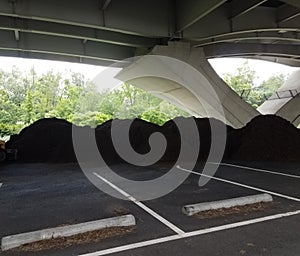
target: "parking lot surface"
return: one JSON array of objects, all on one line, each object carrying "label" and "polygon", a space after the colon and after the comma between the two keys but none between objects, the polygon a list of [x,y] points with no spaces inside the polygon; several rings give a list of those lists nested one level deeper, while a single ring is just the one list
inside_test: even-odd
[{"label": "parking lot surface", "polygon": [[[206,186],[199,187],[198,182],[202,170],[200,165],[196,167],[184,183],[168,195],[157,199],[139,203],[117,199],[106,194],[91,184],[76,164],[13,164],[1,166],[0,181],[3,185],[0,189],[0,237],[69,224],[73,224],[116,216],[121,214],[130,213],[134,215],[137,221],[137,226],[135,231],[124,236],[105,239],[99,243],[93,243],[73,246],[61,249],[54,249],[36,252],[27,252],[15,250],[0,253],[2,255],[92,255],[181,255],[284,255],[291,256],[300,254],[300,170],[298,165],[271,165],[259,163],[254,164],[252,169],[243,168],[239,162],[238,166],[221,165],[214,176]],[[241,212],[222,216],[202,217],[196,216],[188,217],[181,212],[184,205],[232,198],[258,194],[266,191],[271,193],[274,199],[273,203],[260,210]],[[116,172],[125,177],[136,180],[145,180],[152,179],[164,174],[168,170],[168,165],[158,165],[150,167],[137,167],[123,164],[112,167]],[[101,178],[101,170],[96,172]],[[249,162],[243,164],[249,166]]]}]

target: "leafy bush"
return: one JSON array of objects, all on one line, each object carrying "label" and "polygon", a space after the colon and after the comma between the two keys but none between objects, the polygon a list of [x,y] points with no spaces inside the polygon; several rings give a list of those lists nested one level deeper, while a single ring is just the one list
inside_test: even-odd
[{"label": "leafy bush", "polygon": [[149,122],[159,125],[163,125],[165,122],[169,120],[168,116],[163,113],[159,111],[153,110],[149,110],[142,113],[141,118],[142,119]]},{"label": "leafy bush", "polygon": [[84,126],[87,125],[94,128],[99,125],[113,118],[112,117],[112,116],[99,112],[89,112],[85,113],[78,113],[74,114],[72,121],[75,124],[80,126]]},{"label": "leafy bush", "polygon": [[14,124],[0,123],[0,137],[8,136],[13,134],[17,134],[23,129],[24,125],[22,124]]}]

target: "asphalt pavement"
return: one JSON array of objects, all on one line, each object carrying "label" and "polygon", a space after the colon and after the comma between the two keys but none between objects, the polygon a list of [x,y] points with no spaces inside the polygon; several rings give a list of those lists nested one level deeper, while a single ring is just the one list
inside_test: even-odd
[{"label": "asphalt pavement", "polygon": [[[40,252],[27,252],[15,250],[0,253],[4,256],[31,255],[72,255],[76,256],[91,253],[98,255],[157,255],[261,255],[289,256],[300,255],[300,212],[291,216],[283,216],[279,214],[294,213],[300,210],[300,176],[299,165],[278,165],[274,166],[263,163],[256,163],[252,166],[276,172],[273,173],[228,166],[220,166],[213,179],[203,187],[198,186],[199,176],[202,170],[200,164],[183,184],[166,196],[154,200],[143,202],[144,208],[131,201],[126,201],[109,196],[94,186],[86,177],[77,164],[11,164],[0,167],[0,183],[4,183],[0,189],[0,237],[69,224],[73,224],[116,216],[122,213],[131,213],[137,218],[137,227],[136,231],[121,237],[109,238],[95,244],[76,245],[63,249],[53,249]],[[184,215],[181,210],[184,205],[258,194],[265,190],[273,193],[274,202],[263,210],[246,212],[209,218],[189,217]],[[112,167],[119,175],[135,180],[149,180],[163,175],[168,169],[168,165],[158,165],[150,167],[137,167],[123,164]],[[180,235],[169,227],[168,222],[184,232]],[[148,209],[152,210],[160,218],[155,217]],[[291,174],[291,177],[283,175],[276,173]]]}]

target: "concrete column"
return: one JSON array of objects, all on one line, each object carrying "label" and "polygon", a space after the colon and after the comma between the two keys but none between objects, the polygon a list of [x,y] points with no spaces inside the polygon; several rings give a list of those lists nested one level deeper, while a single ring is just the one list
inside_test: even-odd
[{"label": "concrete column", "polygon": [[294,72],[282,86],[278,89],[276,93],[270,97],[270,99],[263,103],[258,109],[262,114],[274,114],[286,119],[296,126],[300,125],[300,70]]},{"label": "concrete column", "polygon": [[[202,48],[192,48],[189,43],[174,42],[170,42],[168,46],[156,46],[149,55],[170,57],[179,60],[181,63],[171,65],[168,61],[156,59],[142,58],[122,70],[117,76],[120,80],[129,82],[134,85],[150,92],[158,97],[163,98],[184,109],[196,117],[213,117],[219,119],[236,128],[242,127],[254,117],[260,114],[256,110],[242,99],[221,79],[208,62]],[[156,76],[164,72],[165,77],[158,77]],[[145,74],[137,79],[136,74]],[[222,110],[216,106],[222,106]],[[171,78],[176,77],[176,79]]]}]

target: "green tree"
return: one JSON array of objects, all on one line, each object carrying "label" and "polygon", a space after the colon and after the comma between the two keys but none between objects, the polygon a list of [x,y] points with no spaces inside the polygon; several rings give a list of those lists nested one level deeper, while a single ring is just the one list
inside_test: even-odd
[{"label": "green tree", "polygon": [[14,67],[11,72],[0,71],[0,135],[7,135],[15,133],[24,127],[39,119],[53,117],[61,118],[82,126],[88,125],[94,127],[110,119],[117,118],[123,119],[128,118],[140,118],[160,124],[179,115],[189,116],[187,113],[141,89],[125,84],[113,91],[107,92],[99,92],[95,84],[88,80],[81,74],[72,72],[64,75],[50,71],[42,75],[37,74],[33,68],[28,73],[23,73]]},{"label": "green tree", "polygon": [[277,89],[283,85],[287,78],[285,75],[281,74],[274,75],[262,82],[259,86],[255,86],[254,82],[256,77],[255,71],[250,68],[247,60],[242,66],[238,68],[236,72],[232,74],[228,73],[224,75],[224,81],[239,95],[247,102],[251,105],[256,108],[269,98]]},{"label": "green tree", "polygon": [[261,85],[255,88],[258,93],[262,95],[265,99],[267,99],[273,95],[285,82],[287,80],[287,76],[286,76],[283,74],[278,74],[274,75],[269,78],[261,83]]},{"label": "green tree", "polygon": [[100,108],[101,103],[104,99],[104,98],[107,93],[103,92],[99,92],[96,85],[90,81],[87,81],[85,84],[81,93],[81,97],[79,98],[76,111],[77,111],[81,113],[85,113],[90,111],[93,112],[97,112]]},{"label": "green tree", "polygon": [[256,77],[256,75],[255,71],[250,68],[249,63],[248,61],[245,61],[242,66],[238,68],[236,72],[232,74],[228,73],[224,75],[224,81],[235,91],[240,94],[246,91],[250,91],[254,86],[254,81]]},{"label": "green tree", "polygon": [[73,119],[73,123],[80,126],[85,126],[87,125],[93,128],[113,118],[112,116],[99,112],[88,112],[84,113],[78,113],[74,114]]}]

